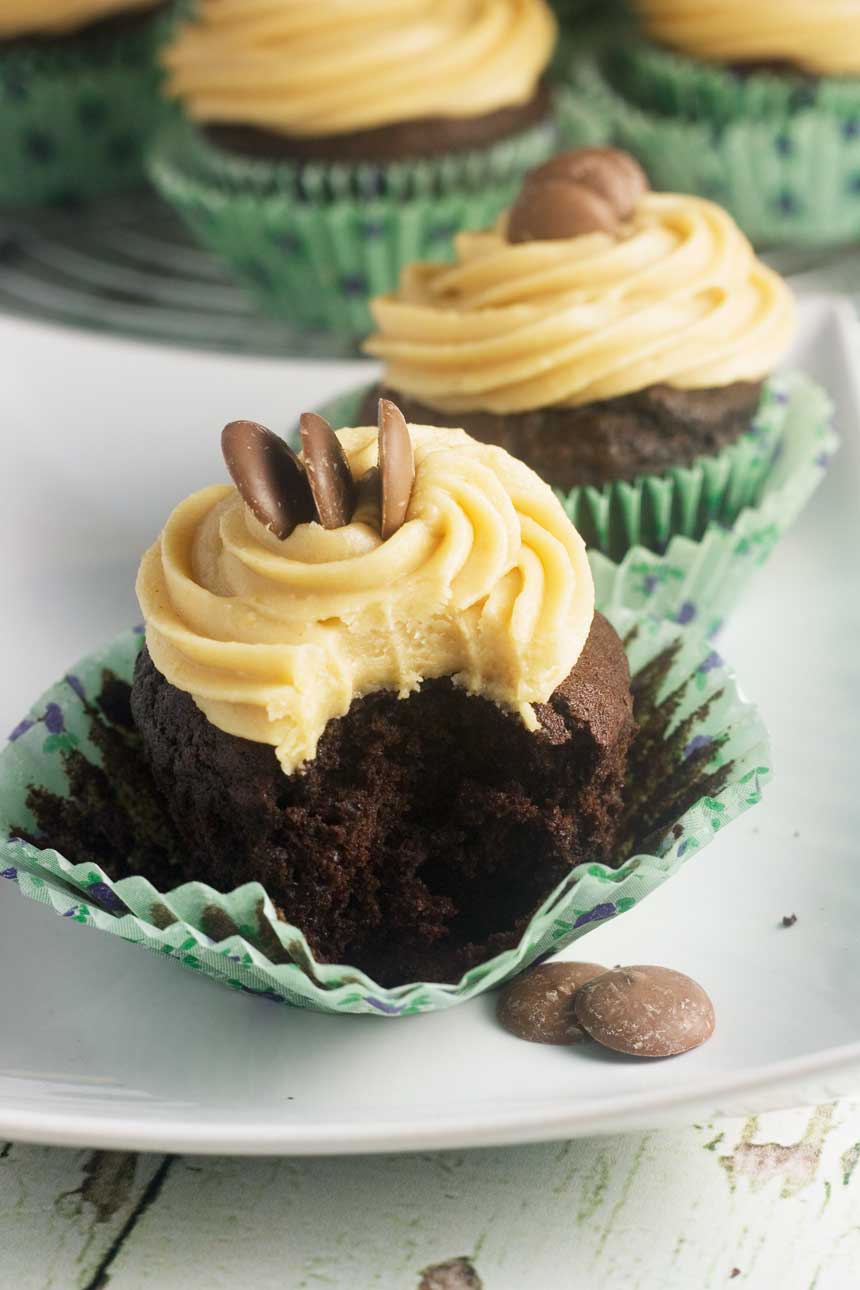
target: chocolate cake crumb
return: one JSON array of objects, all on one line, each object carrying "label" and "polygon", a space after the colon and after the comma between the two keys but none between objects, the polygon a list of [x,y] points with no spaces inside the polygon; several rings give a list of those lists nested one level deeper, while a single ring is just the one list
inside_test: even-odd
[{"label": "chocolate cake crumb", "polygon": [[386,162],[404,159],[429,157],[481,147],[531,128],[550,117],[552,105],[551,92],[543,82],[526,102],[471,116],[444,116],[417,118],[352,131],[312,136],[291,135],[255,126],[230,123],[207,124],[204,128],[205,135],[220,149],[245,156],[301,162],[342,161],[354,163],[371,161]]},{"label": "chocolate cake crumb", "polygon": [[[666,739],[682,691],[655,702],[677,651],[670,647],[634,678],[632,690],[637,729],[630,746],[625,786],[617,789],[628,713],[622,704],[596,724],[590,754],[583,728],[582,697],[558,692],[539,711],[545,745],[563,737],[570,721],[585,745],[576,781],[558,785],[549,772],[541,782],[539,800],[529,799],[514,777],[523,760],[511,752],[521,734],[517,723],[502,724],[503,742],[487,743],[478,720],[464,745],[479,760],[476,783],[464,785],[452,812],[442,804],[440,779],[431,776],[413,802],[408,836],[394,831],[382,865],[373,866],[374,830],[403,808],[404,780],[396,775],[397,750],[423,741],[452,703],[483,704],[438,681],[403,702],[377,694],[353,706],[362,715],[331,744],[320,743],[323,765],[352,785],[340,801],[332,791],[314,826],[302,821],[300,801],[290,799],[271,748],[234,739],[209,726],[191,700],[154,676],[151,685],[168,690],[164,719],[189,740],[210,737],[239,744],[249,770],[246,791],[251,791],[258,767],[275,792],[274,807],[290,816],[304,837],[303,856],[310,870],[304,881],[277,877],[288,872],[283,849],[256,863],[254,838],[238,838],[240,848],[209,869],[180,835],[144,757],[140,734],[131,723],[131,687],[106,672],[98,702],[90,708],[91,734],[103,764],[90,763],[78,749],[64,754],[69,797],[32,787],[27,801],[37,822],[38,835],[20,834],[38,846],[53,845],[72,862],[95,861],[114,879],[142,873],[162,892],[195,877],[226,891],[251,877],[262,881],[282,917],[301,926],[319,959],[351,962],[386,982],[407,979],[454,979],[468,967],[515,943],[528,917],[580,854],[618,866],[663,838],[668,824],[703,796],[718,793],[732,769],[707,770],[714,744],[685,756],[692,716]],[[305,962],[298,943],[285,952],[260,908],[257,943],[268,955]],[[428,765],[457,751],[431,738],[425,754]],[[590,794],[582,791],[601,755],[614,748]],[[499,816],[494,828],[486,829],[485,793],[491,793]],[[401,918],[405,929],[400,941],[385,942],[379,927],[393,928]],[[169,926],[174,917],[163,903],[150,912],[158,926]],[[440,811],[439,826],[416,825],[422,810],[431,819],[434,806]],[[562,799],[574,793],[578,809],[566,820]],[[218,940],[232,930],[215,920],[208,929]],[[498,849],[506,828],[514,835],[503,856]],[[608,647],[598,626],[598,654]],[[503,766],[511,779],[493,780]],[[349,855],[356,861],[351,874],[345,869]],[[457,708],[457,730],[462,730],[462,709]],[[390,725],[392,703],[400,721]],[[481,823],[470,829],[470,812]]]},{"label": "chocolate cake crumb", "polygon": [[[611,399],[570,407],[550,407],[507,415],[476,411],[445,413],[382,383],[370,389],[357,416],[360,424],[375,424],[378,397],[393,399],[409,422],[465,429],[476,440],[499,445],[563,491],[582,485],[600,486],[613,480],[627,480],[691,464],[697,457],[715,455],[748,431],[761,399],[762,382],[739,382],[722,387],[692,391],[659,384]],[[594,540],[588,533],[582,534],[588,543]]]},{"label": "chocolate cake crumb", "polygon": [[144,649],[137,663],[131,704],[153,774],[185,845],[185,872],[225,891],[252,879],[262,883],[282,918],[301,928],[318,960],[352,963],[386,985],[413,979],[451,980],[518,939],[535,908],[577,862],[611,858],[633,721],[628,668],[622,642],[599,614],[576,666],[547,703],[534,705],[539,727],[535,732],[488,700],[467,694],[447,679],[429,680],[405,700],[385,690],[356,699],[345,716],[328,724],[313,759],[298,773],[285,777],[270,746],[230,736],[210,724],[188,695],[172,687],[155,668]]}]

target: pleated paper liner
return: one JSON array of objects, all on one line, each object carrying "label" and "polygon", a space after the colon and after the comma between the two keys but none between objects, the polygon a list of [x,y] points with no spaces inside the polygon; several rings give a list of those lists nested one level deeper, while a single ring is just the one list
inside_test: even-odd
[{"label": "pleated paper liner", "polygon": [[417,259],[451,259],[454,235],[462,229],[486,227],[511,203],[527,170],[549,157],[558,145],[555,121],[550,120],[485,148],[436,158],[386,163],[296,163],[239,156],[214,147],[199,130],[184,122],[172,126],[157,139],[150,161],[150,176],[163,197],[177,210],[197,238],[227,264],[267,312],[304,327],[332,332],[357,341],[372,330],[368,299],[395,288],[402,266]]},{"label": "pleated paper liner", "polygon": [[[478,995],[642,901],[748,807],[758,802],[771,765],[767,737],[757,710],[741,699],[731,672],[703,638],[667,622],[619,609],[610,615],[625,642],[638,693],[637,716],[643,731],[633,751],[624,829],[626,851],[618,868],[596,863],[579,865],[534,914],[517,945],[467,972],[457,984],[416,982],[384,989],[355,967],[317,963],[300,930],[278,919],[264,888],[253,882],[226,894],[194,881],[161,893],[140,875],[114,880],[95,860],[71,863],[55,850],[19,838],[39,827],[28,804],[34,787],[69,809],[86,812],[84,800],[67,801],[67,768],[74,775],[77,759],[103,765],[117,802],[123,803],[124,782],[119,777],[121,757],[104,763],[94,722],[109,730],[98,696],[108,694],[105,673],[129,682],[142,635],[130,631],[81,662],[35,704],[0,757],[0,874],[18,885],[20,892],[53,908],[60,916],[116,935],[238,990],[325,1012],[394,1016],[443,1009]],[[647,844],[630,847],[641,826],[650,829]],[[138,803],[126,802],[130,820]]]},{"label": "pleated paper liner", "polygon": [[698,194],[724,206],[754,243],[767,248],[790,244],[823,246],[856,240],[860,233],[860,83],[824,79],[802,88],[793,83],[780,86],[776,77],[754,72],[740,79],[665,53],[653,52],[622,73],[617,71],[618,54],[578,61],[570,70],[570,98],[562,97],[560,128],[567,147],[592,141],[582,137],[582,113],[587,121],[601,117],[606,124],[605,140],[633,153],[643,164],[655,189]]},{"label": "pleated paper liner", "polygon": [[160,93],[161,75],[156,58],[174,23],[178,7],[169,4],[136,21],[129,29],[63,39],[0,42],[0,210],[42,205],[71,208],[93,198],[144,184],[144,154],[151,137],[173,112]]},{"label": "pleated paper liner", "polygon": [[[751,430],[722,453],[660,476],[645,476],[633,481],[556,492],[586,542],[596,583],[598,609],[619,606],[689,621],[705,612],[711,629],[724,619],[744,589],[753,571],[762,565],[822,479],[838,441],[832,425],[832,404],[822,389],[799,372],[788,372],[767,381]],[[336,428],[354,424],[370,387],[363,386],[327,403],[321,410]]]}]

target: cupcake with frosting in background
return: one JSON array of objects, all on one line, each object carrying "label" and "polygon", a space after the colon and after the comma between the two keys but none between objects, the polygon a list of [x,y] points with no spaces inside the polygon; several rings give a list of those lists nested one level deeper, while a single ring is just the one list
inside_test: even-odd
[{"label": "cupcake with frosting in background", "polygon": [[[860,6],[840,0],[720,0],[704,5],[695,0],[632,0],[630,7],[640,28],[620,35],[592,60],[573,67],[574,96],[605,116],[607,138],[634,152],[658,187],[698,193],[724,204],[755,244],[767,247],[790,244],[826,245],[856,240],[860,234]],[[567,131],[570,143],[581,139]]]},{"label": "cupcake with frosting in background", "polygon": [[42,205],[69,208],[95,197],[144,183],[143,157],[150,138],[169,113],[159,90],[161,74],[157,55],[172,26],[176,10],[172,0],[0,0],[0,210]]},{"label": "cupcake with frosting in background", "polygon": [[617,150],[597,149],[561,154],[530,174],[510,211],[491,229],[459,236],[454,266],[409,265],[396,291],[372,302],[377,328],[364,349],[384,362],[382,385],[368,396],[397,398],[410,418],[461,426],[480,440],[498,443],[522,459],[558,489],[586,540],[617,560],[634,540],[659,551],[677,533],[699,538],[710,521],[729,523],[758,496],[772,451],[772,430],[762,452],[761,416],[774,402],[768,379],[793,339],[795,311],[791,293],[781,278],[758,259],[726,211],[699,197],[653,191],[635,159]]},{"label": "cupcake with frosting in background", "polygon": [[368,297],[394,286],[401,265],[418,257],[445,259],[459,229],[484,225],[510,202],[526,169],[551,154],[556,139],[552,103],[544,78],[556,38],[556,23],[545,0],[388,0],[284,0],[275,6],[255,0],[202,0],[166,52],[167,94],[179,104],[185,120],[162,137],[151,162],[153,181],[204,242],[230,265],[268,311],[304,326],[361,338],[370,328]]},{"label": "cupcake with frosting in background", "polygon": [[[617,565],[636,550],[635,567],[649,553],[674,556],[659,576],[672,613],[693,594],[687,578],[718,577],[695,595],[715,602],[707,622],[714,627],[743,582],[734,556],[753,552],[744,569],[762,561],[822,475],[833,442],[827,398],[800,373],[773,375],[794,338],[795,305],[784,279],[762,263],[725,209],[694,195],[652,192],[642,168],[630,155],[611,149],[582,149],[557,156],[530,174],[512,207],[490,229],[458,235],[454,265],[418,263],[406,267],[397,289],[372,301],[376,330],[363,348],[384,363],[380,383],[322,409],[338,425],[367,417],[379,395],[396,400],[411,420],[462,428],[479,440],[501,445],[552,484],[592,550]],[[698,574],[677,571],[697,561]]]}]

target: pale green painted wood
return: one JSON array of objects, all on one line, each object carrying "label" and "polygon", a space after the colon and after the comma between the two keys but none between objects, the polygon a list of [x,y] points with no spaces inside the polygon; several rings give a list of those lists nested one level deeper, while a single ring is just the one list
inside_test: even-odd
[{"label": "pale green painted wood", "polygon": [[140,1203],[162,1162],[159,1156],[57,1149],[10,1144],[0,1145],[0,1287],[4,1290],[78,1290],[91,1284],[107,1254]]},{"label": "pale green painted wood", "polygon": [[[843,1103],[685,1129],[517,1148],[423,1155],[311,1160],[250,1160],[219,1158],[96,1157],[102,1185],[83,1198],[79,1190],[95,1154],[14,1146],[0,1164],[0,1286],[27,1290],[311,1290],[418,1290],[421,1268],[461,1255],[470,1257],[487,1290],[720,1290],[726,1286],[760,1290],[854,1290],[860,1283],[860,1103]],[[110,1194],[110,1168],[125,1196],[114,1213],[100,1215],[95,1201]]]}]

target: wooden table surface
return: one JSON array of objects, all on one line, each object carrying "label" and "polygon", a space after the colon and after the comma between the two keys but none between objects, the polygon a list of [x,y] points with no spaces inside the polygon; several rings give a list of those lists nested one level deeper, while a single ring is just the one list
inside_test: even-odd
[{"label": "wooden table surface", "polygon": [[852,1290],[860,1285],[860,1103],[841,1102],[676,1130],[462,1153],[318,1159],[255,1159],[145,1155],[7,1144],[0,1149],[0,1285],[5,1290],[198,1290],[372,1290],[712,1290],[729,1284],[766,1290]]}]

